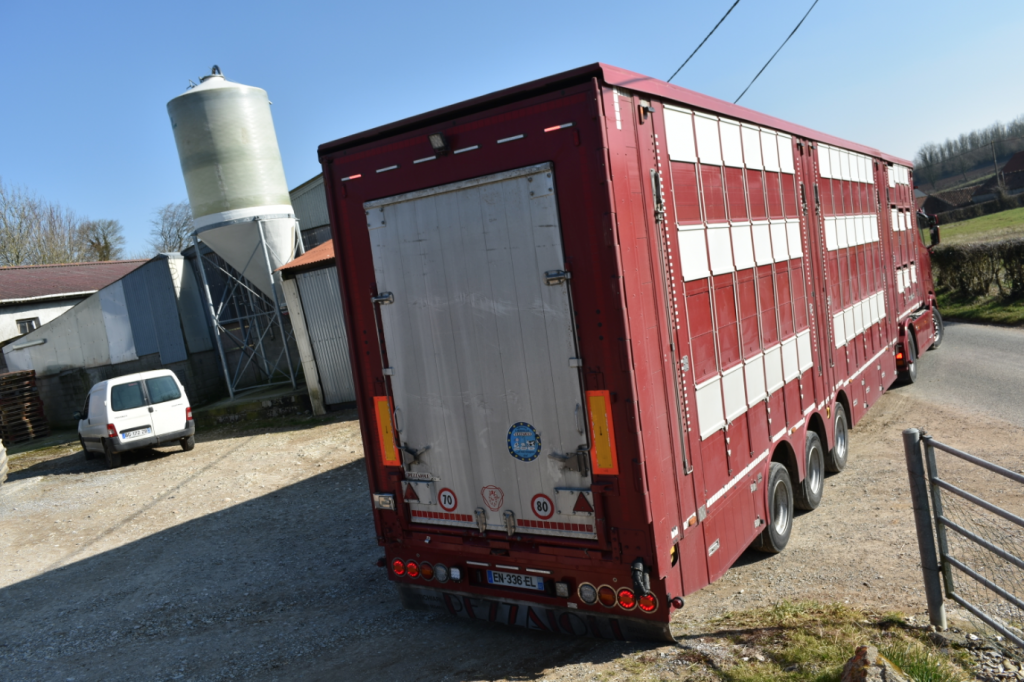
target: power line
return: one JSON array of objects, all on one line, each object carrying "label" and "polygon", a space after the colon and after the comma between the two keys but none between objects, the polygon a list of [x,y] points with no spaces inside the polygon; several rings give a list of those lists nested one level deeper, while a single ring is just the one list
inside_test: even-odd
[{"label": "power line", "polygon": [[717,29],[736,6],[739,4],[740,0],[736,0],[729,9],[696,48],[676,71],[672,75],[667,81],[669,84],[672,80],[699,50]]},{"label": "power line", "polygon": [[793,30],[768,61],[757,74],[751,82],[734,102],[735,105],[745,94],[753,84],[764,71],[774,58],[796,32],[813,9],[815,7],[819,0],[814,0],[814,2],[810,8]]}]

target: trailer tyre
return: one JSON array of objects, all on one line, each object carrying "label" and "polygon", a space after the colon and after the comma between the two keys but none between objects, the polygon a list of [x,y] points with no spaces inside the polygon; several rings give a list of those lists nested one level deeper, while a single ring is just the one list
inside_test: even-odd
[{"label": "trailer tyre", "polygon": [[833,447],[828,453],[826,460],[826,470],[830,473],[839,473],[846,467],[848,460],[849,433],[848,420],[845,408],[842,403],[836,402],[834,409],[834,415]]},{"label": "trailer tyre", "polygon": [[794,498],[792,485],[788,471],[783,464],[773,461],[770,465],[767,491],[767,504],[770,516],[767,525],[754,544],[755,549],[768,553],[780,553],[787,545],[792,531],[793,511],[793,502]]},{"label": "trailer tyre", "polygon": [[799,509],[806,510],[813,510],[818,507],[822,498],[825,470],[824,452],[820,439],[816,433],[808,431],[806,441],[806,474],[804,480],[794,487],[794,506]]},{"label": "trailer tyre", "polygon": [[938,348],[943,340],[944,336],[944,323],[937,307],[933,307],[932,310],[934,329],[934,338],[930,350],[934,350]]},{"label": "trailer tyre", "polygon": [[90,460],[95,459],[99,456],[97,454],[90,451],[87,448],[83,438],[80,437],[80,444],[84,453],[85,459]]},{"label": "trailer tyre", "polygon": [[113,469],[119,467],[121,464],[121,453],[114,449],[109,439],[104,439],[103,444],[106,463],[108,468]]},{"label": "trailer tyre", "polygon": [[905,345],[906,351],[906,369],[898,373],[903,383],[908,385],[915,383],[918,376],[918,357],[916,349],[916,343],[913,337],[908,333]]}]

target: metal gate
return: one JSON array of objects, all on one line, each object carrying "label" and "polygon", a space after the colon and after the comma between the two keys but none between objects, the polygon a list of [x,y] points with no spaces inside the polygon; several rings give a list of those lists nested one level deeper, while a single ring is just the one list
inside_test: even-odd
[{"label": "metal gate", "polygon": [[390,380],[398,444],[403,452],[406,480],[403,490],[414,521],[516,532],[591,538],[596,537],[585,407],[576,339],[551,164],[543,164],[365,203],[373,255],[387,376]]},{"label": "metal gate", "polygon": [[337,269],[333,266],[317,270],[296,274],[297,286],[323,392],[325,404],[335,404],[355,401],[354,383],[350,364]]}]

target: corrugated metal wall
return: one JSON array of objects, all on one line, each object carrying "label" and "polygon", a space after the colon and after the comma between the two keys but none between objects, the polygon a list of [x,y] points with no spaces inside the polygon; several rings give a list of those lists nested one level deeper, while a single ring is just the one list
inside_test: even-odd
[{"label": "corrugated metal wall", "polygon": [[299,221],[304,246],[305,250],[310,250],[330,238],[329,216],[322,174],[291,191],[290,195],[295,214]]},{"label": "corrugated metal wall", "polygon": [[122,280],[129,317],[135,342],[136,353],[140,356],[159,351],[162,363],[166,364],[186,360],[187,354],[177,309],[177,302],[167,260],[163,258],[156,258],[123,278]]},{"label": "corrugated metal wall", "polygon": [[334,404],[355,401],[354,383],[350,363],[337,270],[335,266],[302,273],[296,277],[309,336],[315,357],[326,404]]}]

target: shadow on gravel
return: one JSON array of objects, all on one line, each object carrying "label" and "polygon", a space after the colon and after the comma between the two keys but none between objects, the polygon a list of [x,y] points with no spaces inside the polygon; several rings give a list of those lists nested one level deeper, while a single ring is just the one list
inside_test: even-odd
[{"label": "shadow on gravel", "polygon": [[[470,680],[502,678],[537,679],[554,666],[584,661],[601,662],[660,645],[626,644],[544,634],[401,609],[394,589],[375,562],[382,553],[376,544],[364,464],[360,460],[230,508],[176,525],[172,513],[188,509],[189,501],[177,487],[118,516],[102,533],[93,533],[61,559],[64,565],[0,590],[0,666],[4,679],[136,680],[141,679]],[[165,516],[167,529],[94,556],[82,558],[99,542],[110,543],[136,523],[158,523]],[[68,510],[68,524],[84,511]]]}]

